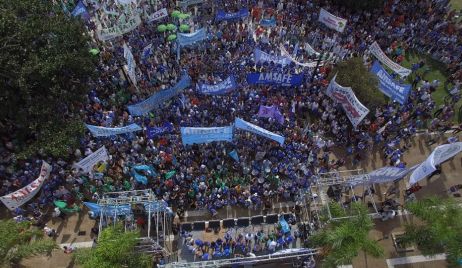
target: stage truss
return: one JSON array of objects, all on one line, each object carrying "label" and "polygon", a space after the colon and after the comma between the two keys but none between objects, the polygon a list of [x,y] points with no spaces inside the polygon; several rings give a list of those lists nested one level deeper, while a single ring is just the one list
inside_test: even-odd
[{"label": "stage truss", "polygon": [[[318,222],[320,219],[320,212],[326,211],[330,220],[337,220],[347,218],[355,217],[355,215],[351,215],[346,217],[333,217],[330,210],[329,204],[333,199],[329,198],[327,194],[329,187],[340,187],[342,192],[348,197],[351,197],[351,202],[361,202],[361,200],[357,200],[356,195],[361,190],[360,198],[364,201],[368,200],[372,205],[374,211],[369,215],[374,216],[379,215],[374,197],[369,188],[374,185],[370,184],[369,176],[361,169],[353,170],[337,171],[318,174],[318,179],[311,185],[310,209],[310,214],[317,216]],[[345,209],[342,203],[343,197],[337,202]]]},{"label": "stage truss", "polygon": [[[147,233],[143,233],[136,248],[139,251],[153,254],[165,257],[171,254],[168,249],[167,240],[170,236],[171,224],[169,213],[166,203],[157,199],[151,189],[145,190],[140,190],[116,192],[110,192],[106,193],[97,201],[101,208],[99,226],[99,236],[104,228],[103,221],[109,226],[110,222],[114,225],[119,221],[123,221],[125,230],[132,230],[137,225],[134,217],[135,212],[143,213],[147,214]],[[152,223],[156,224],[154,230],[151,230]],[[155,233],[153,236],[152,231]]]}]

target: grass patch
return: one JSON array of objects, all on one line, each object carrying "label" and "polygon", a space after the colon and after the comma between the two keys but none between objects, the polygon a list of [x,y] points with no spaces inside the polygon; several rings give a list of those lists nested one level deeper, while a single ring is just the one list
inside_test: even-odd
[{"label": "grass patch", "polygon": [[450,2],[452,9],[460,11],[462,8],[462,0],[451,0]]}]

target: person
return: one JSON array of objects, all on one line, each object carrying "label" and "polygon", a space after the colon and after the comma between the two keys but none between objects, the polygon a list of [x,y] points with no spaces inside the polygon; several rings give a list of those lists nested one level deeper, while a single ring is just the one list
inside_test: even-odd
[{"label": "person", "polygon": [[45,224],[45,226],[43,230],[44,230],[45,234],[49,237],[55,237],[57,235],[55,229],[53,229],[49,227]]},{"label": "person", "polygon": [[75,248],[71,246],[64,246],[63,249],[64,249],[64,253],[69,254],[73,253],[75,250]]}]

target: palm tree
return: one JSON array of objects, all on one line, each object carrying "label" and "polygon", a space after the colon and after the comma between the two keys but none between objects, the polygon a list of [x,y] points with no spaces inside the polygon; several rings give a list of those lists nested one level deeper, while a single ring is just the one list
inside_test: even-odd
[{"label": "palm tree", "polygon": [[50,254],[53,249],[57,248],[55,241],[48,239],[41,239],[44,235],[42,231],[35,228],[31,228],[30,222],[25,222],[17,223],[11,219],[9,220],[0,220],[0,267],[7,267],[19,263],[21,259],[38,254]]},{"label": "palm tree", "polygon": [[405,233],[403,240],[404,244],[415,243],[423,255],[433,255],[445,252],[447,256],[448,267],[458,267],[462,262],[462,207],[452,199],[443,199],[436,197],[431,197],[425,199],[413,202],[406,205],[406,209],[410,211],[413,215],[419,219],[420,223],[412,223],[406,226]]},{"label": "palm tree", "polygon": [[[315,234],[312,238],[313,245],[321,248],[321,256],[323,256],[323,266],[328,267],[336,267],[340,265],[346,265],[351,264],[353,259],[357,256],[360,251],[364,251],[365,253],[374,257],[383,257],[383,249],[379,246],[378,242],[369,238],[368,234],[373,229],[374,224],[371,218],[368,214],[368,209],[362,204],[356,202],[352,204],[352,211],[358,211],[357,215],[352,217],[329,222],[326,228]],[[331,212],[337,216],[345,216],[343,211],[336,202],[331,205]]]}]

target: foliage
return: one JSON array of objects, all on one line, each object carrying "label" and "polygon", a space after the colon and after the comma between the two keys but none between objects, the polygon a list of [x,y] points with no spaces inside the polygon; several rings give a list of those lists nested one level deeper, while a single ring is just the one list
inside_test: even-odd
[{"label": "foliage", "polygon": [[[3,267],[17,263],[22,259],[33,255],[42,254],[50,254],[53,249],[57,248],[56,243],[52,240],[45,240],[41,239],[43,236],[43,232],[36,229],[31,229],[30,222],[17,223],[12,220],[0,220],[0,266]],[[36,240],[31,240],[34,236]]]},{"label": "foliage", "polygon": [[444,251],[447,255],[448,267],[458,267],[457,261],[462,259],[462,207],[451,199],[444,200],[436,197],[429,198],[410,203],[406,205],[406,209],[423,222],[423,224],[417,224],[413,223],[406,226],[406,231],[402,241],[407,244],[411,243],[415,243],[421,252],[425,255],[433,255],[442,253]]},{"label": "foliage", "polygon": [[364,64],[361,57],[354,57],[336,65],[330,75],[329,80],[332,79],[335,74],[337,74],[336,81],[338,83],[342,86],[351,87],[355,94],[362,104],[369,108],[372,112],[376,107],[384,105],[386,101],[385,95],[378,89],[378,80],[374,74],[370,73]]},{"label": "foliage", "polygon": [[102,268],[127,267],[152,267],[152,259],[150,255],[135,252],[135,246],[139,237],[139,232],[125,232],[121,225],[114,227],[109,227],[103,230],[98,241],[98,246],[93,249],[79,249],[75,254],[76,262],[80,264],[85,268],[91,268],[98,267]]},{"label": "foliage", "polygon": [[[94,62],[89,52],[89,36],[85,33],[83,24],[79,19],[67,17],[63,12],[60,5],[53,5],[53,1],[31,0],[2,0],[0,4],[0,88],[0,134],[5,137],[14,137],[17,144],[27,144],[26,148],[16,147],[16,151],[26,150],[34,154],[38,149],[51,150],[41,146],[49,143],[54,146],[67,147],[73,144],[66,141],[79,135],[79,130],[73,127],[67,127],[70,122],[78,121],[78,110],[88,91],[87,81],[94,71]],[[63,150],[55,149],[54,154],[63,154]],[[58,127],[63,130],[55,136]]]},{"label": "foliage", "polygon": [[336,5],[344,6],[345,7],[355,11],[362,11],[371,10],[382,7],[384,3],[384,0],[333,0],[332,2]]},{"label": "foliage", "polygon": [[377,241],[373,240],[368,237],[369,232],[374,226],[374,224],[368,213],[367,207],[359,203],[352,203],[352,209],[357,211],[358,214],[354,217],[346,219],[331,221],[327,227],[312,237],[313,246],[321,247],[324,254],[323,266],[330,267],[336,267],[340,265],[344,265],[351,264],[354,257],[356,257],[361,250],[374,257],[379,257],[383,256],[383,249],[378,245]]}]

